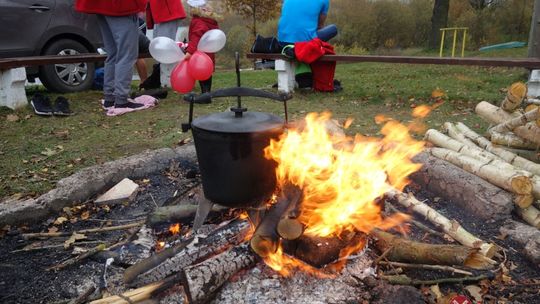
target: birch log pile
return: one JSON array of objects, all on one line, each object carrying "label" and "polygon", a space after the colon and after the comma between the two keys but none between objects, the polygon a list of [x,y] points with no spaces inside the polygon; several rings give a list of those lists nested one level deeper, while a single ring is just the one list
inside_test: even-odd
[{"label": "birch log pile", "polygon": [[509,192],[498,187],[473,174],[466,171],[446,161],[437,158],[426,152],[421,152],[412,160],[423,165],[418,171],[411,175],[411,179],[436,195],[447,198],[472,214],[483,220],[509,218],[513,208],[514,195]]}]

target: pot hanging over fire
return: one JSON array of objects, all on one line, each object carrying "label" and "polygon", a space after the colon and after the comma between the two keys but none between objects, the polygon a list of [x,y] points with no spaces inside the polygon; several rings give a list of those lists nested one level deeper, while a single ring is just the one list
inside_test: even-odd
[{"label": "pot hanging over fire", "polygon": [[[264,158],[264,148],[269,145],[271,139],[277,139],[284,129],[285,121],[278,116],[269,113],[257,112],[248,112],[241,104],[241,96],[247,96],[267,98],[283,102],[286,114],[286,101],[291,97],[249,88],[240,87],[239,59],[237,55],[237,79],[238,87],[223,89],[199,95],[190,94],[183,98],[190,103],[189,118],[190,124],[182,124],[183,131],[192,130],[198,160],[202,179],[202,184],[205,197],[211,202],[230,207],[255,207],[269,198],[275,190],[276,185],[275,168],[277,164],[272,160]],[[215,97],[237,97],[237,107],[232,107],[229,111],[207,115],[193,120],[193,104],[198,103],[210,103]]]}]

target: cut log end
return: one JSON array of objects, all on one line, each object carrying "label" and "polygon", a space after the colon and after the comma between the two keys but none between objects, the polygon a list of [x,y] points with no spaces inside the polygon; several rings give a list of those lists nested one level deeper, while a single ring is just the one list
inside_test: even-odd
[{"label": "cut log end", "polygon": [[530,178],[526,176],[515,176],[511,179],[510,183],[513,190],[518,194],[524,194],[522,195],[530,194],[532,191],[532,184]]},{"label": "cut log end", "polygon": [[304,230],[304,225],[297,219],[285,218],[280,220],[277,227],[278,234],[284,239],[289,240],[293,240],[298,238],[303,234]]},{"label": "cut log end", "polygon": [[463,265],[474,269],[488,269],[492,267],[492,266],[496,264],[496,262],[482,254],[478,252],[473,252],[468,256]]},{"label": "cut log end", "polygon": [[526,208],[532,205],[534,198],[532,195],[516,195],[514,198],[514,203],[520,208]]},{"label": "cut log end", "polygon": [[278,243],[273,240],[261,235],[254,235],[250,241],[250,245],[254,252],[256,252],[259,256],[264,258],[269,256],[271,254],[276,252],[278,248]]}]

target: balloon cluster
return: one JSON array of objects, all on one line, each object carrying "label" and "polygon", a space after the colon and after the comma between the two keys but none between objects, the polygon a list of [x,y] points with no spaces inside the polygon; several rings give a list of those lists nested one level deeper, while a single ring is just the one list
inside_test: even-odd
[{"label": "balloon cluster", "polygon": [[205,53],[216,53],[224,47],[226,42],[226,37],[223,31],[215,29],[207,32],[202,36],[198,44],[196,52],[191,56],[189,60],[184,60],[185,55],[182,50],[183,44],[166,37],[158,37],[153,39],[150,44],[149,49],[151,56],[157,61],[164,64],[170,64],[177,63],[171,73],[171,85],[174,90],[180,93],[187,93],[191,91],[195,84],[196,80],[206,80],[211,77],[214,69],[212,59]]}]

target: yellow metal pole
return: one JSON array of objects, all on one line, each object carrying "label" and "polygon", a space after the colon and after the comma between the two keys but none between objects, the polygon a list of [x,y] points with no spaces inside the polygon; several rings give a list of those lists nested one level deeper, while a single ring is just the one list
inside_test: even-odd
[{"label": "yellow metal pole", "polygon": [[454,57],[455,53],[456,42],[457,38],[457,29],[454,29],[453,41],[452,50],[451,57]]},{"label": "yellow metal pole", "polygon": [[462,48],[461,57],[464,57],[465,46],[466,44],[467,32],[467,28],[464,28],[463,35]]},{"label": "yellow metal pole", "polygon": [[439,57],[442,57],[443,55],[443,51],[445,35],[446,30],[445,29],[441,29],[441,35],[440,52]]}]

